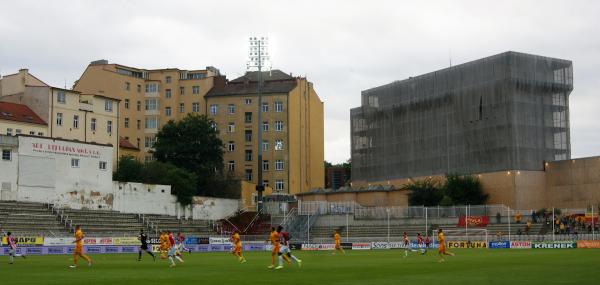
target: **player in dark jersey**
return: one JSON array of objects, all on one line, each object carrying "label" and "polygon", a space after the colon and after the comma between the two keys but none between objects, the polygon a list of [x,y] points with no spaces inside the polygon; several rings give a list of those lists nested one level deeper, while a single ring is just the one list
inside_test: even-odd
[{"label": "player in dark jersey", "polygon": [[140,233],[138,237],[138,241],[139,239],[141,243],[138,253],[138,261],[141,261],[142,253],[142,251],[144,251],[153,257],[154,262],[155,260],[155,256],[152,252],[152,250],[148,248],[148,239],[147,235],[142,231],[144,230],[140,230]]}]

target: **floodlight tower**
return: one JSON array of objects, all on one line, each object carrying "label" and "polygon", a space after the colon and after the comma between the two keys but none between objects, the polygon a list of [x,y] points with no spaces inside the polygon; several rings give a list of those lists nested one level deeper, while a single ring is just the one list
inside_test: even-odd
[{"label": "floodlight tower", "polygon": [[258,142],[257,167],[257,184],[256,188],[257,192],[257,211],[260,212],[263,208],[263,192],[265,188],[263,183],[262,162],[263,164],[262,153],[263,155],[262,129],[262,68],[267,66],[270,70],[270,57],[268,51],[268,37],[249,37],[249,55],[247,63],[247,71],[257,70],[257,89],[258,105],[257,130],[258,130],[257,137]]}]

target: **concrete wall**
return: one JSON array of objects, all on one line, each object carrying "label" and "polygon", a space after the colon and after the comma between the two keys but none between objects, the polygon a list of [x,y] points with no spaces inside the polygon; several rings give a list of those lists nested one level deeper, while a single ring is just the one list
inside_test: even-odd
[{"label": "concrete wall", "polygon": [[16,200],[17,186],[18,158],[18,153],[17,148],[18,142],[17,137],[0,135],[0,155],[2,150],[6,150],[11,152],[11,156],[10,160],[4,160],[0,158],[0,200]]},{"label": "concrete wall", "polygon": [[546,167],[547,198],[548,200],[547,204],[559,207],[580,208],[600,204],[600,157],[590,157],[586,158],[553,162],[549,163]]}]

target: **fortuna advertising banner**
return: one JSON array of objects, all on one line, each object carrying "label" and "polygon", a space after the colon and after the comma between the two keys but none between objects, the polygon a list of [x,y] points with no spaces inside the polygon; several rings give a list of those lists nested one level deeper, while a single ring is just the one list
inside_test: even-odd
[{"label": "fortuna advertising banner", "polygon": [[577,243],[574,241],[557,241],[553,242],[532,242],[532,248],[535,249],[574,249],[577,247]]},{"label": "fortuna advertising banner", "polygon": [[448,244],[448,248],[487,248],[487,242],[483,241],[448,241],[447,244]]},{"label": "fortuna advertising banner", "polygon": [[513,249],[531,249],[532,247],[532,242],[530,241],[512,241],[510,244],[510,248]]},{"label": "fortuna advertising banner", "polygon": [[460,216],[458,222],[458,226],[461,227],[465,227],[465,218],[468,222],[468,226],[475,227],[485,227],[488,225],[489,221],[489,217],[487,216],[468,216],[468,218],[464,217],[466,216]]}]

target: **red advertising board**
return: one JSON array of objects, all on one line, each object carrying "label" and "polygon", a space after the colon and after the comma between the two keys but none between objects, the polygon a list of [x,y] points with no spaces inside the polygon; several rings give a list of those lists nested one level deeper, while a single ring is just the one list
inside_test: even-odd
[{"label": "red advertising board", "polygon": [[581,241],[577,241],[577,248],[600,248],[600,240],[579,240]]},{"label": "red advertising board", "polygon": [[489,217],[487,216],[468,216],[468,218],[464,217],[466,216],[461,216],[460,218],[459,216],[458,226],[460,227],[464,227],[465,225],[465,220],[469,221],[468,222],[467,226],[476,227],[485,227],[488,225],[489,221]]}]

